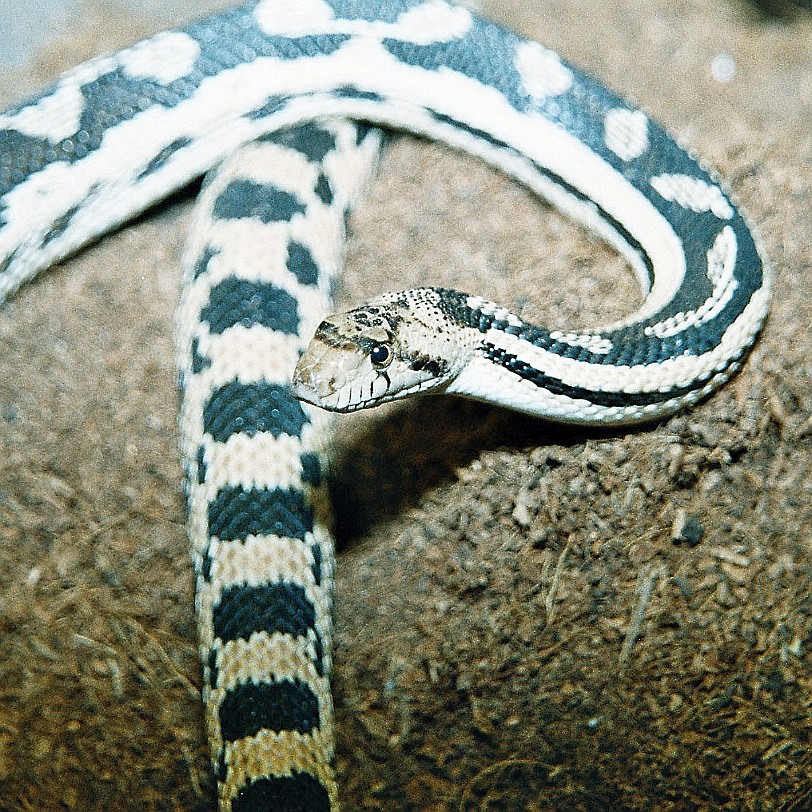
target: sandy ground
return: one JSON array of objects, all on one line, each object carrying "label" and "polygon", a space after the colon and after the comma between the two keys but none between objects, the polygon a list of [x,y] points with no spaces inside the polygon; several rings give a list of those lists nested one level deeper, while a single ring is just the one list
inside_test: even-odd
[{"label": "sandy ground", "polygon": [[[555,1],[483,0],[481,12],[555,48],[640,104],[719,170],[764,236],[776,273],[774,309],[767,329],[740,376],[700,408],[642,432],[602,434],[564,429],[471,403],[433,398],[346,421],[335,465],[339,544],[335,694],[339,732],[338,767],[346,810],[811,810],[812,804],[812,409],[810,398],[812,299],[812,16],[765,20],[743,4],[616,0],[588,5]],[[118,233],[20,291],[0,312],[0,806],[2,810],[204,810],[213,806],[199,699],[200,682],[176,443],[172,324],[189,203],[182,201]],[[405,136],[394,143],[368,200],[354,219],[345,293],[350,301],[393,286],[428,281],[481,292],[553,325],[595,325],[630,310],[639,297],[624,264],[608,250],[504,179],[468,159]],[[21,72],[0,76],[1,98],[7,102],[94,53],[119,47],[166,24],[168,19],[89,0],[71,18],[68,31]],[[686,518],[703,529],[698,543],[674,542],[674,526]],[[735,59],[736,76],[724,84],[710,70],[720,53]]]}]

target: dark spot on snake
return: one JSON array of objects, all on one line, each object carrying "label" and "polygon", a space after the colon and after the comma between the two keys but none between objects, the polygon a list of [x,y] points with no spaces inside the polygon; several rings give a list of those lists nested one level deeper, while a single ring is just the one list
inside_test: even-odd
[{"label": "dark spot on snake", "polygon": [[326,130],[314,124],[309,124],[271,133],[259,140],[276,143],[290,148],[299,152],[314,162],[321,162],[330,152],[336,148],[336,141],[334,135]]},{"label": "dark spot on snake", "polygon": [[208,544],[205,550],[202,554],[199,561],[199,574],[206,582],[210,581],[211,575],[212,559],[209,546]]},{"label": "dark spot on snake", "polygon": [[226,220],[245,219],[256,219],[264,223],[282,222],[290,220],[294,214],[303,214],[306,206],[290,193],[267,184],[262,184],[243,179],[232,180],[215,201],[212,212],[215,218]]},{"label": "dark spot on snake", "polygon": [[429,356],[420,356],[411,361],[410,368],[415,371],[420,371],[425,370],[432,376],[438,377],[445,373],[447,369],[447,364],[441,360],[435,359]]},{"label": "dark spot on snake", "polygon": [[218,255],[220,251],[207,246],[201,253],[194,265],[192,273],[193,280],[199,278],[203,273],[207,271],[210,262],[212,258]]},{"label": "dark spot on snake", "polygon": [[318,674],[322,677],[324,674],[324,666],[323,657],[324,651],[322,642],[320,637],[317,637],[314,642],[315,656],[314,664]]},{"label": "dark spot on snake", "polygon": [[322,466],[318,455],[313,453],[303,453],[301,457],[302,472],[301,476],[304,483],[315,486],[319,486],[322,482]]},{"label": "dark spot on snake", "polygon": [[196,375],[201,373],[205,369],[211,366],[211,360],[199,352],[199,340],[196,336],[192,342],[190,351],[192,372]]},{"label": "dark spot on snake", "polygon": [[205,458],[205,449],[202,445],[198,447],[197,454],[197,477],[196,477],[198,484],[203,484],[206,480],[207,470],[207,466]]},{"label": "dark spot on snake", "polygon": [[321,585],[322,573],[322,552],[318,544],[313,544],[310,549],[314,560],[311,570],[313,574],[316,585]]},{"label": "dark spot on snake", "polygon": [[331,185],[327,177],[321,172],[314,190],[319,199],[326,205],[332,204],[334,197]]},{"label": "dark spot on snake", "polygon": [[177,152],[192,143],[191,139],[187,137],[181,137],[173,141],[165,147],[156,155],[152,159],[137,176],[139,180],[163,168]]},{"label": "dark spot on snake", "polygon": [[286,266],[289,272],[291,272],[301,284],[314,286],[318,283],[320,275],[320,271],[309,249],[300,243],[291,240],[288,246],[288,254]]},{"label": "dark spot on snake", "polygon": [[360,122],[356,122],[356,144],[360,146],[365,141],[367,137],[374,129],[372,125],[366,122],[358,121]]},{"label": "dark spot on snake", "polygon": [[341,97],[379,102],[383,101],[383,97],[379,94],[371,91],[361,91],[354,87],[340,87],[333,90],[334,95]]},{"label": "dark spot on snake", "polygon": [[3,275],[11,266],[16,258],[19,251],[15,250],[6,258],[0,261],[0,275]]},{"label": "dark spot on snake", "polygon": [[[291,101],[291,97],[287,96],[271,96],[259,107],[247,114],[246,119],[253,120],[261,119],[276,113]],[[277,139],[269,137],[268,140],[273,141]],[[275,132],[270,135],[275,135]]]},{"label": "dark spot on snake", "polygon": [[86,204],[86,200],[81,203],[71,208],[54,220],[42,242],[42,246],[48,245],[56,240],[60,237],[68,230],[75,215]]},{"label": "dark spot on snake", "polygon": [[221,747],[218,754],[217,761],[214,771],[216,780],[220,783],[225,782],[227,775],[227,768],[225,751],[225,747]]}]

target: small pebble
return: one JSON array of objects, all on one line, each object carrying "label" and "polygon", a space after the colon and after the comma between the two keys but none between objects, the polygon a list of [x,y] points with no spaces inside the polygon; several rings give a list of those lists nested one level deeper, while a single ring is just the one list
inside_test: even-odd
[{"label": "small pebble", "polygon": [[701,542],[704,535],[704,528],[699,518],[694,515],[690,514],[684,509],[680,508],[677,511],[672,528],[672,541],[677,544],[684,543],[691,547],[695,547]]}]

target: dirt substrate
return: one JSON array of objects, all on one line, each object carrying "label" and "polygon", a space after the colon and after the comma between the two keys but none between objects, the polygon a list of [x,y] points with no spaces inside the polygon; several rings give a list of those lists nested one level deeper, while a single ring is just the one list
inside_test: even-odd
[{"label": "dirt substrate", "polygon": [[[812,810],[812,406],[809,383],[812,366],[812,16],[767,20],[740,3],[611,0],[594,4],[491,0],[481,12],[557,49],[639,103],[719,170],[762,233],[776,270],[774,307],[767,329],[740,376],[701,407],[645,431],[598,434],[557,427],[472,403],[434,398],[344,421],[335,467],[339,542],[335,694],[339,734],[337,762],[346,810]],[[20,291],[0,312],[0,808],[12,810],[204,810],[213,805],[199,698],[200,682],[176,443],[172,324],[189,203],[182,201],[116,234]],[[382,289],[427,281],[482,292],[552,326],[596,325],[630,310],[639,297],[624,265],[613,253],[479,163],[405,136],[393,144],[374,190],[353,222],[345,300],[355,301]],[[159,25],[151,18],[123,21],[114,3],[86,3],[65,40],[42,55],[27,75],[1,77],[6,102],[93,53],[128,43]],[[720,53],[734,57],[737,73],[727,84],[712,78],[711,66]]]}]

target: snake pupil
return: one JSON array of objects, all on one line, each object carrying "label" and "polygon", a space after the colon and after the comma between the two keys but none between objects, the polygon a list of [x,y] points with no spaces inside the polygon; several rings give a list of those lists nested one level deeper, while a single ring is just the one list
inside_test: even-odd
[{"label": "snake pupil", "polygon": [[370,360],[374,367],[381,368],[388,366],[391,362],[393,355],[392,348],[385,344],[375,344],[370,352]]}]

